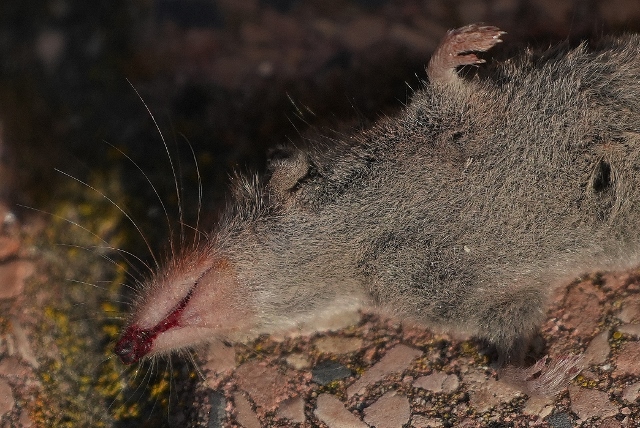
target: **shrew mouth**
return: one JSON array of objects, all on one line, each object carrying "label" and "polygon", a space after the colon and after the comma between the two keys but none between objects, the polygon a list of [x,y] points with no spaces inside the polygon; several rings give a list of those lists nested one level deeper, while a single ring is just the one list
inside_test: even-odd
[{"label": "shrew mouth", "polygon": [[181,315],[192,296],[196,285],[194,285],[187,294],[169,313],[169,314],[154,327],[146,329],[141,328],[136,324],[129,326],[116,344],[114,351],[126,366],[138,361],[149,353],[155,339],[159,334],[179,325]]}]

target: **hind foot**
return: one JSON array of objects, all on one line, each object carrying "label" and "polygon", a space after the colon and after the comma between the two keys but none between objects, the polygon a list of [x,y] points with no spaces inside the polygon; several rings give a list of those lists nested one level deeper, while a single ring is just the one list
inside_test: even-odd
[{"label": "hind foot", "polygon": [[459,78],[456,72],[457,66],[482,64],[486,61],[479,58],[472,52],[483,52],[487,51],[497,44],[503,41],[499,38],[506,33],[498,28],[493,26],[482,26],[478,24],[472,24],[460,28],[448,31],[431,58],[427,68],[427,72],[429,79],[432,84],[444,84],[457,82]]}]

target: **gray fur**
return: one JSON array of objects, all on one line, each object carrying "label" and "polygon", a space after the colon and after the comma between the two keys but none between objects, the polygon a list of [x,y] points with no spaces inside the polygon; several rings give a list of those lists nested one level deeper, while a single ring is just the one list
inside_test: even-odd
[{"label": "gray fur", "polygon": [[303,148],[292,148],[271,165],[270,179],[238,179],[230,209],[209,243],[209,251],[225,255],[232,262],[245,299],[237,305],[257,308],[256,331],[279,331],[284,326],[313,325],[315,315],[328,308],[373,308],[444,331],[461,332],[489,340],[507,354],[520,354],[522,345],[543,319],[550,290],[562,281],[587,271],[631,266],[638,263],[640,225],[640,36],[633,35],[604,40],[595,50],[584,44],[573,50],[540,55],[531,54],[493,66],[489,78],[438,78],[414,94],[411,103],[397,117],[383,119],[366,131],[338,139],[316,141]]}]

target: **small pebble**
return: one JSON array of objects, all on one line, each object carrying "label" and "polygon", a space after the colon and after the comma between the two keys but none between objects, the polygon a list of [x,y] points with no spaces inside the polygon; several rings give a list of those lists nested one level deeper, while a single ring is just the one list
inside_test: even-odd
[{"label": "small pebble", "polygon": [[319,419],[331,428],[368,428],[368,426],[353,414],[349,412],[338,398],[330,394],[325,393],[318,396],[316,409],[314,413],[318,419]]}]

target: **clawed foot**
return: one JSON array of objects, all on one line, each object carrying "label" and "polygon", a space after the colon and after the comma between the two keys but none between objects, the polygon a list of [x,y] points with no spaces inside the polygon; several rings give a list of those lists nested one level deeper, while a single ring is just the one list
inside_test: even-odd
[{"label": "clawed foot", "polygon": [[483,63],[486,61],[479,58],[472,52],[484,52],[490,49],[497,44],[502,42],[500,37],[506,33],[498,28],[493,26],[484,26],[477,24],[472,24],[454,30],[450,30],[441,42],[430,60],[427,68],[427,72],[429,79],[432,84],[443,84],[456,82],[459,78],[456,72],[456,67],[464,65],[474,65]]}]

